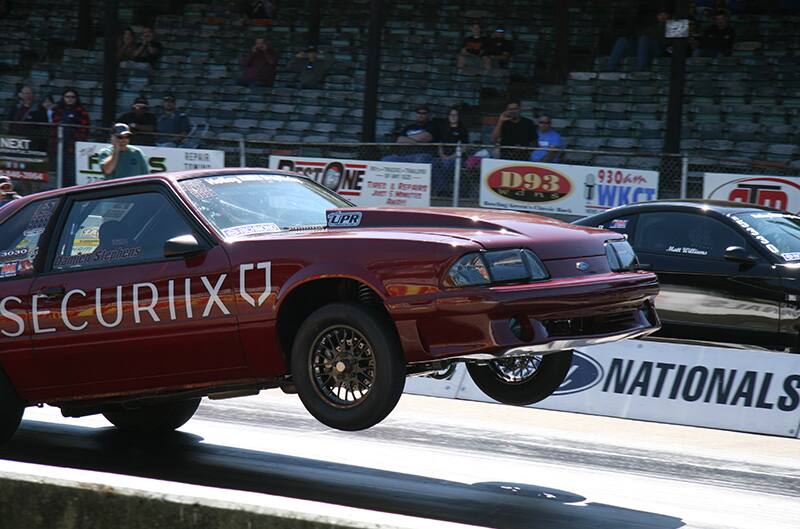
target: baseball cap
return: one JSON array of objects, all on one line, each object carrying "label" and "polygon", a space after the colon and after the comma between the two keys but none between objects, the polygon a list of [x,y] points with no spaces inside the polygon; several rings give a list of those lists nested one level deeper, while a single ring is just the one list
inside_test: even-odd
[{"label": "baseball cap", "polygon": [[148,106],[148,102],[146,98],[140,96],[135,99],[132,105],[133,106],[137,105],[141,105]]},{"label": "baseball cap", "polygon": [[502,27],[498,27],[495,29],[495,33],[505,33],[505,29]]},{"label": "baseball cap", "polygon": [[175,101],[175,99],[174,95],[170,94],[166,94],[163,96],[163,100],[168,101]]},{"label": "baseball cap", "polygon": [[10,177],[5,175],[0,175],[0,185],[6,184],[8,183],[12,183],[12,181]]},{"label": "baseball cap", "polygon": [[115,123],[111,129],[112,135],[122,137],[126,136],[130,136],[132,133],[128,125],[124,123]]}]

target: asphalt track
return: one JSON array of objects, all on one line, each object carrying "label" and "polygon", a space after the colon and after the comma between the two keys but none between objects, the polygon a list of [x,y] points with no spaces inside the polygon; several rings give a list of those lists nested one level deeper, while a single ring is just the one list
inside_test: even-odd
[{"label": "asphalt track", "polygon": [[307,414],[296,397],[269,390],[256,397],[213,402],[205,400],[196,417],[178,432],[160,439],[137,438],[117,432],[102,418],[65,419],[53,408],[27,410],[21,430],[9,444],[0,449],[0,469],[4,459],[284,496],[428,518],[433,528],[438,520],[496,528],[631,529],[647,528],[764,529],[800,528],[800,440],[682,427],[471,402],[405,395],[395,412],[383,423],[365,432],[349,433],[328,430]]}]

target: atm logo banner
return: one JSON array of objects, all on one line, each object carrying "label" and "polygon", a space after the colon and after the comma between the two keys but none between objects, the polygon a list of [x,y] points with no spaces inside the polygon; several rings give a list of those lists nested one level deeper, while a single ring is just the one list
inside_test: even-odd
[{"label": "atm logo banner", "polygon": [[722,173],[704,173],[704,198],[746,203],[788,211],[796,213],[800,210],[800,177],[754,176],[726,174]]}]

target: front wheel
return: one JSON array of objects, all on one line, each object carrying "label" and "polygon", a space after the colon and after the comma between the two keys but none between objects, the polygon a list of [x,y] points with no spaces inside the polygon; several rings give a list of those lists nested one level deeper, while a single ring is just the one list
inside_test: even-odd
[{"label": "front wheel", "polygon": [[13,387],[4,374],[2,369],[0,369],[0,444],[3,444],[11,438],[19,427],[25,406],[16,393]]},{"label": "front wheel", "polygon": [[185,424],[194,414],[198,408],[201,399],[197,398],[163,403],[129,410],[123,409],[104,412],[103,416],[116,427],[121,430],[139,433],[150,433],[154,434],[165,433],[175,430]]},{"label": "front wheel", "polygon": [[493,360],[484,365],[472,363],[466,365],[472,379],[481,391],[493,399],[505,404],[520,405],[528,405],[541,401],[558,389],[568,373],[571,365],[573,352],[570,350],[544,355]]},{"label": "front wheel", "polygon": [[406,373],[404,360],[395,329],[387,319],[363,306],[350,303],[334,303],[316,310],[302,323],[294,342],[291,358],[293,382],[305,407],[317,420],[330,427],[347,431],[354,431],[369,428],[384,419],[395,407],[403,391]]}]

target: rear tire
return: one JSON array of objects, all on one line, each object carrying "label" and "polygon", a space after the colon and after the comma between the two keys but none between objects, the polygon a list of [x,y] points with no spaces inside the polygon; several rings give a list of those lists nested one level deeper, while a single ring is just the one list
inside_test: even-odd
[{"label": "rear tire", "polygon": [[130,432],[159,434],[173,431],[185,424],[194,414],[198,408],[201,398],[169,402],[128,410],[123,409],[104,412],[103,416],[116,427],[121,430]]},{"label": "rear tire", "polygon": [[492,399],[502,403],[516,405],[529,405],[545,399],[558,389],[568,373],[572,362],[573,351],[569,350],[540,356],[524,357],[490,361],[487,365],[467,363],[468,372],[479,389]]},{"label": "rear tire", "polygon": [[295,339],[291,358],[293,382],[306,409],[318,420],[329,427],[347,431],[355,431],[368,428],[380,422],[394,409],[403,391],[406,375],[405,362],[396,332],[391,321],[361,305],[350,303],[334,303],[316,310],[302,323]]},{"label": "rear tire", "polygon": [[0,444],[7,442],[14,434],[19,427],[24,410],[25,404],[19,397],[8,379],[2,369],[0,369]]}]

